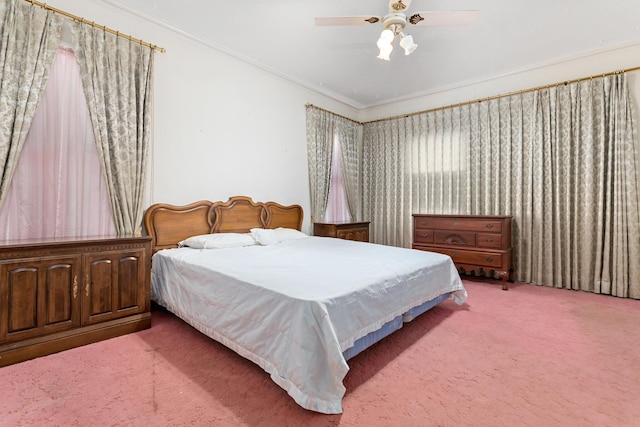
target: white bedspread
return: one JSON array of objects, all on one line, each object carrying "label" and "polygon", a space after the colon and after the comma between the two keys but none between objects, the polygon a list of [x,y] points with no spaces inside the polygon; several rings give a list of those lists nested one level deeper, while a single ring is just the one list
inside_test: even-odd
[{"label": "white bedspread", "polygon": [[304,408],[325,413],[342,413],[341,401],[345,391],[343,380],[349,368],[342,354],[356,340],[410,309],[445,293],[454,291],[452,298],[461,305],[467,294],[450,257],[434,253],[330,238],[310,237],[268,246],[255,246],[227,249],[200,249],[182,248],[158,251],[152,258],[152,299],[189,323],[197,329],[259,365]]}]

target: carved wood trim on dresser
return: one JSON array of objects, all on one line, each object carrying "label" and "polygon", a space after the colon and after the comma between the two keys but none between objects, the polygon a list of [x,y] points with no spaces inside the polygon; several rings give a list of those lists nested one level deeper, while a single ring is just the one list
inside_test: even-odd
[{"label": "carved wood trim on dresser", "polygon": [[458,269],[468,272],[476,271],[485,272],[494,271],[502,281],[502,289],[507,290],[507,282],[510,278],[512,267],[511,226],[512,218],[508,216],[445,215],[414,214],[414,234],[412,247],[416,249],[442,253],[450,256]]},{"label": "carved wood trim on dresser", "polygon": [[147,236],[133,237],[41,240],[0,242],[0,367],[151,327],[150,298],[150,272],[151,238]]}]

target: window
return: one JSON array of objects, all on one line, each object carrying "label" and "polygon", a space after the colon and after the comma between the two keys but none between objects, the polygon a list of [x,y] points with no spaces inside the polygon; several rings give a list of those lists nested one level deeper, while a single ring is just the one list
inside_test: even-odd
[{"label": "window", "polygon": [[325,218],[325,222],[333,222],[350,221],[350,216],[347,202],[346,193],[344,187],[342,169],[342,163],[340,147],[340,142],[338,136],[334,134],[334,140],[332,156],[332,167],[331,172],[329,193]]},{"label": "window", "polygon": [[412,187],[416,195],[416,208],[422,212],[439,213],[450,213],[459,212],[461,202],[466,199],[464,186],[467,179],[467,163],[468,158],[467,147],[459,129],[448,129],[438,128],[434,130],[414,138],[414,150],[417,156],[417,161],[412,172]]},{"label": "window", "polygon": [[97,149],[80,77],[79,68],[72,50],[61,46],[58,51],[48,80],[15,170],[5,201],[0,211],[0,226],[3,239],[17,239],[103,236],[115,234],[115,227],[109,200],[108,191]]}]

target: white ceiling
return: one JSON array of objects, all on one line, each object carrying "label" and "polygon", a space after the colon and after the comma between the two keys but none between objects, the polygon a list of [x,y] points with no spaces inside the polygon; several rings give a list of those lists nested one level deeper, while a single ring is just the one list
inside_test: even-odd
[{"label": "white ceiling", "polygon": [[454,87],[617,46],[640,43],[640,0],[413,0],[407,13],[435,10],[480,10],[476,21],[469,27],[415,27],[408,24],[404,32],[412,35],[419,48],[411,55],[406,56],[397,45],[389,62],[377,59],[378,50],[375,44],[383,25],[317,27],[313,21],[316,16],[386,15],[389,0],[244,0],[240,2],[201,0],[105,0],[110,3],[186,33],[220,50],[357,108],[364,108],[427,94]]}]

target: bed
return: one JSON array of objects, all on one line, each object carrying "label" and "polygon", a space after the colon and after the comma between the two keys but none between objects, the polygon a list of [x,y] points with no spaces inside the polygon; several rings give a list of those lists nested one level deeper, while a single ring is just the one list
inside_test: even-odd
[{"label": "bed", "polygon": [[301,232],[303,212],[299,205],[286,206],[273,202],[254,202],[250,197],[236,196],[225,202],[201,201],[183,206],[156,204],[148,208],[144,217],[145,229],[152,239],[151,299],[203,333],[257,364],[303,408],[327,414],[342,413],[343,380],[349,368],[348,360],[429,309],[448,298],[462,305],[467,295],[454,264],[449,257],[435,253],[325,237],[309,236]]}]

